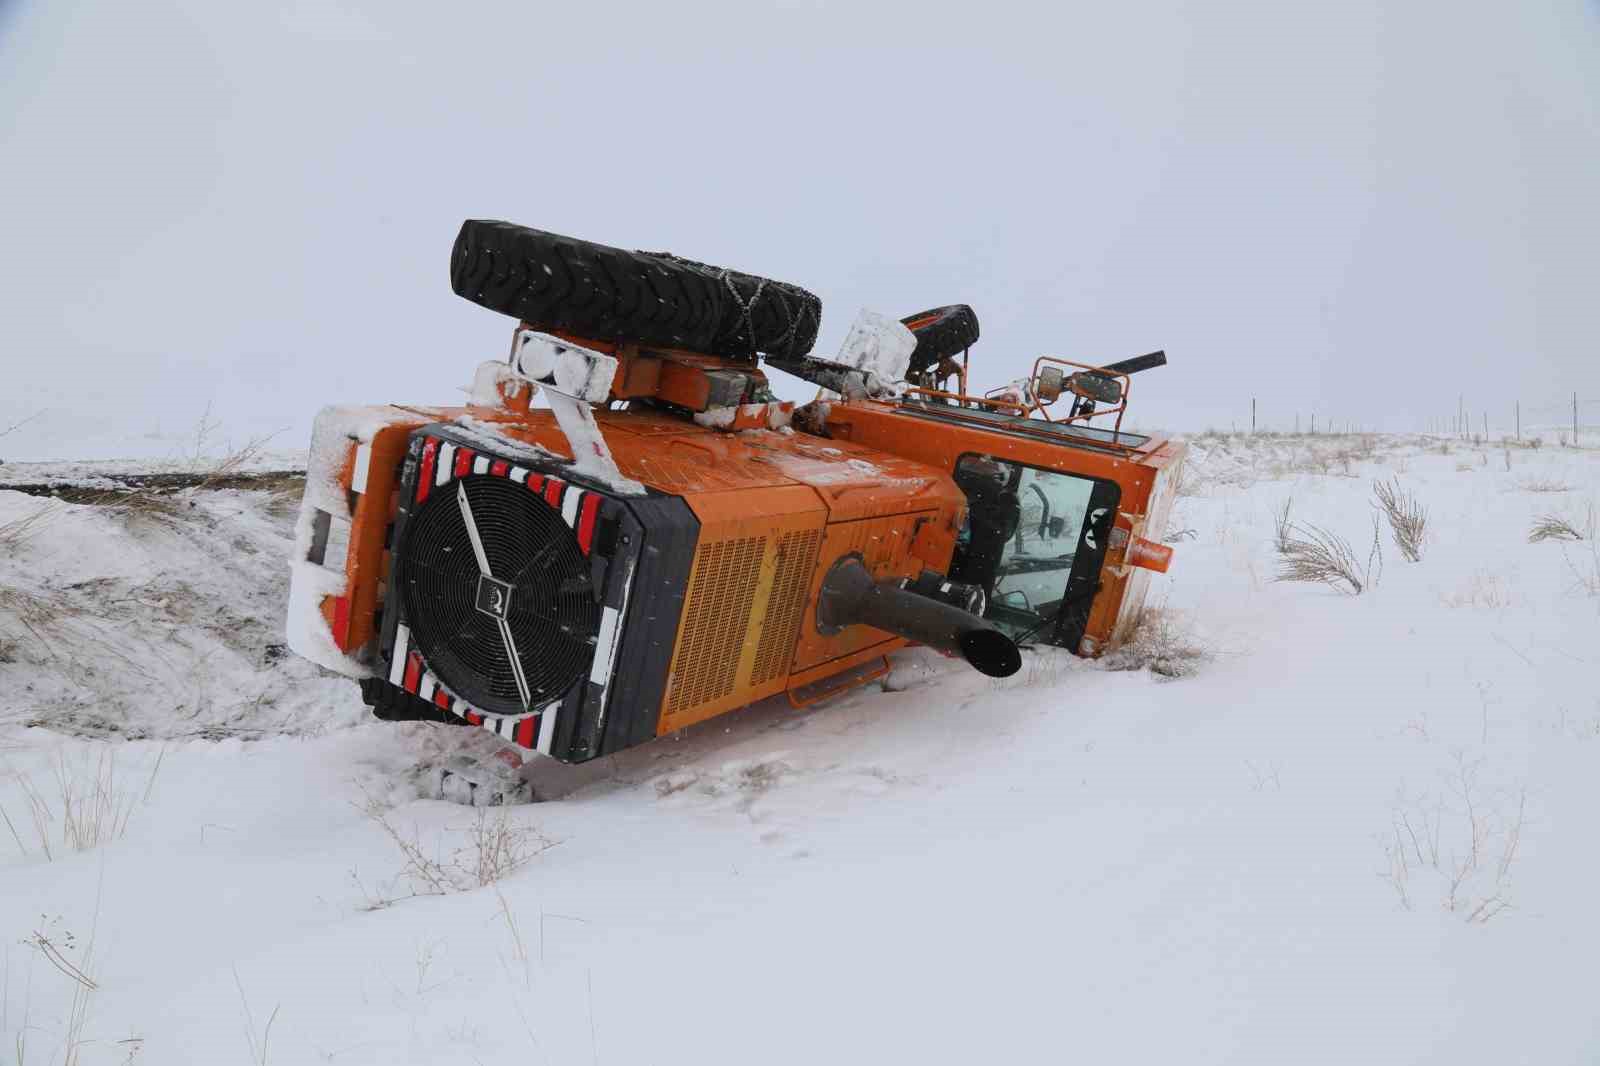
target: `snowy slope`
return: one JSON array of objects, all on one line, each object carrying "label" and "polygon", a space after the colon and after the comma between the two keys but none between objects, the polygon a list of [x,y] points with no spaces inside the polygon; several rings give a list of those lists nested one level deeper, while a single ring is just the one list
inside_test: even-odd
[{"label": "snowy slope", "polygon": [[[52,660],[0,602],[10,661],[0,663],[0,805],[18,832],[0,830],[0,1062],[24,1039],[27,1062],[58,1060],[76,1016],[83,1063],[192,1063],[813,1062],[1589,1062],[1600,1053],[1588,973],[1600,942],[1592,814],[1600,805],[1600,562],[1590,542],[1526,542],[1537,514],[1585,515],[1600,499],[1600,454],[1393,438],[1209,438],[1195,440],[1172,572],[1157,588],[1170,646],[1203,645],[1210,655],[1179,681],[1051,653],[1029,654],[1022,674],[997,684],[920,650],[902,655],[891,684],[798,713],[777,701],[545,781],[558,798],[509,812],[509,825],[553,844],[489,888],[415,897],[406,854],[373,812],[429,859],[475,861],[473,811],[417,798],[420,767],[481,738],[441,727],[368,725],[353,686],[257,648],[281,621],[287,517],[261,492],[194,493],[195,515],[149,525],[71,505],[0,559],[0,588],[74,597]],[[1402,562],[1385,534],[1381,575],[1361,597],[1275,580],[1274,513],[1292,496],[1292,516],[1343,534],[1367,560],[1373,478],[1396,476],[1430,508],[1432,539],[1419,563]],[[59,775],[86,788],[112,750],[125,833],[80,853],[62,847]],[[24,784],[54,810],[52,862],[39,849]],[[194,596],[151,615],[97,608],[129,595],[178,603],[180,586]],[[27,941],[37,933],[98,984],[92,993]],[[154,685],[125,667],[147,645],[165,663]],[[205,705],[178,703],[188,671],[211,678]],[[41,502],[0,492],[0,527]]]}]

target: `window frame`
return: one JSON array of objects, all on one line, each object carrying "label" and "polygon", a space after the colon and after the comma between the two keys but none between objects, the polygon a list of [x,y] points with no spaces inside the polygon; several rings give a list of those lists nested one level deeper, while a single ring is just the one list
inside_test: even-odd
[{"label": "window frame", "polygon": [[[1077,546],[1062,591],[1061,603],[1066,604],[1072,596],[1089,593],[1081,605],[1075,605],[1071,610],[1059,609],[1048,630],[1048,644],[1067,648],[1076,653],[1084,635],[1095,598],[1100,593],[1100,577],[1120,502],[1121,486],[1115,481],[980,451],[966,451],[957,455],[950,473],[953,480],[963,461],[974,458],[1022,469],[1076,478],[1092,483]],[[984,617],[989,621],[989,612],[996,607],[996,603],[986,603]],[[1093,522],[1090,517],[1103,508],[1103,519]],[[1042,639],[1037,633],[1031,640]]]}]

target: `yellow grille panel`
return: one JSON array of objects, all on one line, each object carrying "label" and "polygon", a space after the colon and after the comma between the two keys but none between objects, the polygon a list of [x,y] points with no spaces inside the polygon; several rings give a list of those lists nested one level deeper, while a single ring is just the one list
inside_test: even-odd
[{"label": "yellow grille panel", "polygon": [[668,712],[674,713],[729,695],[734,689],[767,538],[749,537],[710,545],[701,551],[684,605],[682,634],[670,669]]},{"label": "yellow grille panel", "polygon": [[787,673],[805,610],[806,595],[822,536],[821,529],[791,532],[778,542],[775,572],[750,682],[754,685],[763,684]]}]

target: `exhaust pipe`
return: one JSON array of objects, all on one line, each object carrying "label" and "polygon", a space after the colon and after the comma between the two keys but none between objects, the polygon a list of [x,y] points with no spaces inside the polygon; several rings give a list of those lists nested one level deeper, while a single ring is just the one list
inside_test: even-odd
[{"label": "exhaust pipe", "polygon": [[960,657],[985,675],[1007,677],[1020,670],[1021,656],[1014,642],[1001,631],[969,611],[909,590],[896,581],[875,581],[857,556],[848,556],[836,562],[822,582],[817,605],[818,630],[830,635],[852,624],[864,624]]}]

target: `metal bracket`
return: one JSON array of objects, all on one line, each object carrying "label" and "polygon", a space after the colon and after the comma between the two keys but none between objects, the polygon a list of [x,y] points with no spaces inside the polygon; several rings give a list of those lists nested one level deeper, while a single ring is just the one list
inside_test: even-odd
[{"label": "metal bracket", "polygon": [[645,491],[642,484],[624,476],[617,466],[590,406],[607,401],[619,362],[612,356],[532,330],[519,329],[514,336],[510,361],[513,372],[542,387],[563,434],[567,437],[577,469],[625,494],[642,495]]}]

